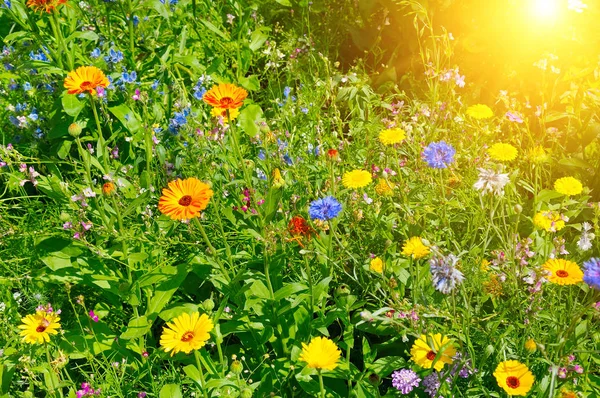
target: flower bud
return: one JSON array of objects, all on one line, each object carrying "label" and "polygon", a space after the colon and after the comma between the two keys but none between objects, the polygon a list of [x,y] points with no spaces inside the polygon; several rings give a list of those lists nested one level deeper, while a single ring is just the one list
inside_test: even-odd
[{"label": "flower bud", "polygon": [[520,204],[516,204],[513,209],[514,209],[515,213],[520,214],[523,210],[523,208]]},{"label": "flower bud", "polygon": [[203,309],[208,312],[212,311],[215,307],[215,304],[213,300],[211,299],[206,299],[202,304]]},{"label": "flower bud", "polygon": [[68,132],[72,137],[76,138],[80,135],[82,131],[82,126],[77,122],[75,122],[68,126]]},{"label": "flower bud", "polygon": [[240,375],[243,371],[243,365],[239,360],[235,360],[231,363],[230,368],[231,372],[237,375]]},{"label": "flower bud", "polygon": [[62,211],[59,217],[59,218],[61,222],[65,222],[70,221],[71,217],[68,213]]},{"label": "flower bud", "polygon": [[247,387],[243,389],[240,394],[240,398],[251,398],[253,393],[252,394],[252,390],[249,388]]},{"label": "flower bud", "polygon": [[351,293],[350,288],[345,284],[341,284],[336,290],[336,295],[339,296],[346,296],[350,294]]}]

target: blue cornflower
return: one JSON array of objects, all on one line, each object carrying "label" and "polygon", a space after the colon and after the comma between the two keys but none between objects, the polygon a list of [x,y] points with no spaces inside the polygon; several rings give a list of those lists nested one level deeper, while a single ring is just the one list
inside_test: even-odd
[{"label": "blue cornflower", "polygon": [[586,283],[593,288],[600,290],[600,258],[592,258],[583,264],[584,268],[584,275],[583,279],[585,283]]},{"label": "blue cornflower", "polygon": [[459,258],[453,254],[449,254],[447,257],[439,256],[435,257],[430,260],[430,270],[432,277],[432,281],[435,289],[445,294],[449,294],[459,285],[464,281],[464,274],[456,268]]},{"label": "blue cornflower", "polygon": [[339,201],[332,196],[327,196],[326,198],[318,199],[310,203],[309,210],[309,214],[312,219],[320,219],[318,220],[326,221],[337,217],[342,210],[342,206]]},{"label": "blue cornflower", "polygon": [[422,154],[423,159],[427,162],[430,167],[440,169],[447,168],[449,164],[455,160],[453,158],[456,152],[455,149],[444,141],[439,142],[433,142],[428,145],[424,150]]},{"label": "blue cornflower", "polygon": [[96,59],[94,58],[99,58],[101,55],[101,50],[99,48],[95,48],[90,54],[90,57]]}]

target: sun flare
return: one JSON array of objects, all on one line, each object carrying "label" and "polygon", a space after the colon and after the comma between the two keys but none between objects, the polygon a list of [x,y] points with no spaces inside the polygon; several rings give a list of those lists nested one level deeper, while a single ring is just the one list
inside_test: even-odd
[{"label": "sun flare", "polygon": [[531,5],[531,9],[533,16],[540,20],[555,20],[559,13],[559,0],[532,0]]}]

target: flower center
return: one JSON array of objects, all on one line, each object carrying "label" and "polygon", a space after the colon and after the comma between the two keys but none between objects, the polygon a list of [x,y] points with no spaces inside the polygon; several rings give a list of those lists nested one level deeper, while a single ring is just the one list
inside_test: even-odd
[{"label": "flower center", "polygon": [[183,342],[188,342],[194,338],[194,333],[190,331],[188,331],[182,335],[181,340]]},{"label": "flower center", "polygon": [[85,81],[80,84],[80,88],[85,91],[91,91],[95,89],[95,87],[92,82],[88,81]]},{"label": "flower center", "polygon": [[508,387],[515,389],[519,387],[520,386],[520,382],[518,378],[514,376],[511,376],[506,379],[506,383]]},{"label": "flower center", "polygon": [[436,353],[432,350],[430,350],[426,355],[427,359],[431,361],[433,361],[435,359],[436,355]]},{"label": "flower center", "polygon": [[178,201],[179,205],[188,207],[192,202],[192,197],[189,195],[185,195]]},{"label": "flower center", "polygon": [[234,101],[232,98],[228,97],[224,97],[219,100],[221,107],[226,107],[232,104]]},{"label": "flower center", "polygon": [[559,270],[555,272],[558,277],[564,278],[569,276],[567,275],[569,275],[567,271],[563,270]]},{"label": "flower center", "polygon": [[36,331],[37,333],[41,333],[45,331],[46,329],[46,327],[42,325],[39,325],[36,329]]}]

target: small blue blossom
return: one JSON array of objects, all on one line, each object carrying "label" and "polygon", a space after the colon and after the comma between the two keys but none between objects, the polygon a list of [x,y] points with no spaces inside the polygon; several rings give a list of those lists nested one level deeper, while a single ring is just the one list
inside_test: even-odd
[{"label": "small blue blossom", "polygon": [[428,145],[424,150],[422,154],[423,158],[431,168],[443,169],[448,167],[448,165],[454,161],[455,149],[450,145],[443,141],[438,142],[433,142]]},{"label": "small blue blossom", "polygon": [[290,156],[286,153],[283,157],[284,162],[289,166],[291,166],[293,165],[293,161]]},{"label": "small blue blossom", "polygon": [[288,98],[291,91],[291,88],[289,86],[285,86],[283,92],[284,98]]},{"label": "small blue blossom", "polygon": [[258,168],[256,170],[258,178],[262,180],[267,180],[267,177],[264,171]]},{"label": "small blue blossom", "polygon": [[24,91],[28,91],[32,90],[32,86],[30,82],[25,82],[23,85],[23,89]]},{"label": "small blue blossom", "polygon": [[260,149],[258,155],[258,157],[259,159],[264,161],[266,158],[266,157],[265,153],[263,149]]},{"label": "small blue blossom", "polygon": [[326,221],[337,217],[342,210],[342,205],[332,196],[328,196],[322,199],[318,199],[310,203],[309,210],[309,214],[312,219],[320,219],[318,220]]},{"label": "small blue blossom", "polygon": [[583,263],[584,269],[584,274],[583,278],[584,282],[593,288],[600,290],[600,258],[593,258]]},{"label": "small blue blossom", "polygon": [[434,288],[444,294],[448,294],[455,290],[457,286],[463,282],[465,276],[456,268],[459,258],[453,254],[449,254],[447,257],[439,256],[433,257],[430,261],[430,270],[432,277],[432,281]]},{"label": "small blue blossom", "polygon": [[111,48],[108,55],[104,57],[104,60],[108,63],[116,64],[122,61],[124,58],[122,51]]},{"label": "small blue blossom", "polygon": [[99,58],[101,55],[101,50],[99,48],[95,48],[90,54],[90,57],[94,59]]},{"label": "small blue blossom", "polygon": [[158,86],[159,86],[160,82],[159,80],[155,80],[151,86],[152,91],[157,90]]}]

